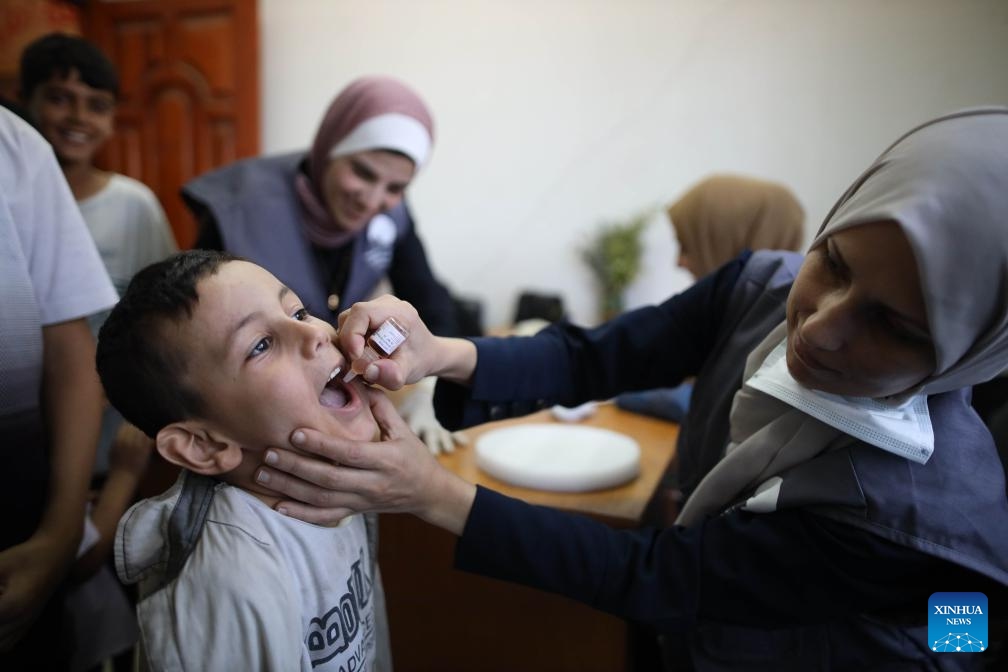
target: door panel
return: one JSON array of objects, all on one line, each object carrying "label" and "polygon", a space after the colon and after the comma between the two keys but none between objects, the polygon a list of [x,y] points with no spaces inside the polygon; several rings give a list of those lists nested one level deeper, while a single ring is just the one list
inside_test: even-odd
[{"label": "door panel", "polygon": [[191,247],[196,235],[195,223],[179,197],[179,187],[192,177],[237,159],[259,153],[258,41],[255,0],[162,0],[96,1],[86,3],[84,13],[84,36],[98,44],[116,64],[122,80],[116,134],[99,158],[99,166],[135,177],[151,187],[162,202],[180,247]]}]

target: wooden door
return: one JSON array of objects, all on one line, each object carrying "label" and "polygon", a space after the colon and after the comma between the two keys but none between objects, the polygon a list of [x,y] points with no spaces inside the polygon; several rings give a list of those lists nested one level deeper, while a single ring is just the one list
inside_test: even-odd
[{"label": "wooden door", "polygon": [[84,36],[98,44],[116,64],[122,81],[116,133],[99,158],[100,166],[138,178],[152,188],[163,204],[180,247],[189,248],[195,239],[196,226],[178,194],[184,182],[213,168],[259,152],[258,36],[255,0],[92,0],[84,5]]},{"label": "wooden door", "polygon": [[18,74],[20,59],[23,49],[30,43],[49,32],[59,32],[77,35],[81,33],[80,8],[68,0],[0,0],[0,96],[8,103],[17,104],[19,83]]}]

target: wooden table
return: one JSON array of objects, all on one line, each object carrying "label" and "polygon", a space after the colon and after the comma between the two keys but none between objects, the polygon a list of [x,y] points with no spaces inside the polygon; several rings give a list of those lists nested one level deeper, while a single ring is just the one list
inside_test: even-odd
[{"label": "wooden table", "polygon": [[[388,605],[394,661],[397,672],[425,671],[578,672],[628,670],[633,666],[628,654],[630,633],[625,622],[559,596],[453,570],[454,536],[405,515],[382,515],[379,556]],[[499,427],[525,423],[555,422],[547,411],[467,429],[471,444],[439,458],[443,465],[471,481],[532,503],[585,514],[619,527],[637,526],[662,476],[674,456],[678,425],[616,409],[612,404],[602,404],[595,416],[579,424],[618,431],[633,437],[641,447],[641,475],[622,487],[587,493],[553,493],[510,486],[483,473],[476,467],[473,447],[481,434]]]}]

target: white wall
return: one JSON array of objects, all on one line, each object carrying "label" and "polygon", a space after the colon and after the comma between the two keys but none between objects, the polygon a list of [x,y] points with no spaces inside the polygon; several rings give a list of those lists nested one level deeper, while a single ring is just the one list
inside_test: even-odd
[{"label": "white wall", "polygon": [[[940,112],[971,105],[1008,102],[1008,3],[1003,0],[724,0],[260,0],[263,146],[265,153],[307,146],[324,109],[336,91],[357,75],[383,73],[403,78],[421,92],[436,114],[437,136],[433,160],[410,187],[410,200],[435,270],[457,292],[484,300],[488,327],[508,323],[521,289],[562,293],[575,321],[596,322],[594,286],[576,251],[596,226],[672,200],[695,181],[714,170],[750,173],[790,184],[806,207],[808,239],[836,198],[871,160],[902,131]],[[645,274],[627,293],[630,306],[660,300],[690,282],[674,265],[677,247],[669,224],[659,214],[646,232]]]}]

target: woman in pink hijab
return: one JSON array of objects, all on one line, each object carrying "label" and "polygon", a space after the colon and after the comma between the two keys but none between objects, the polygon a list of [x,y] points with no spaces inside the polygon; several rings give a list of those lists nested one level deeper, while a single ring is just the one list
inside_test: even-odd
[{"label": "woman in pink hijab", "polygon": [[329,105],[309,150],[243,160],[198,177],[183,186],[182,196],[201,224],[196,247],[226,250],[247,258],[267,268],[298,294],[312,313],[334,322],[338,313],[355,302],[368,298],[382,279],[388,279],[395,294],[413,304],[436,333],[453,336],[458,331],[455,308],[447,289],[434,276],[404,197],[407,187],[430,156],[435,130],[432,117],[423,100],[405,84],[389,77],[363,77],[347,85]]},{"label": "woman in pink hijab", "polygon": [[[385,279],[394,294],[414,305],[435,334],[461,336],[454,300],[431,269],[405,198],[406,189],[431,155],[435,127],[427,105],[411,88],[393,78],[372,76],[355,79],[336,96],[325,113],[309,150],[239,161],[196,178],[185,185],[181,194],[201,226],[195,247],[230,251],[266,268],[297,294],[311,314],[334,323],[338,314],[356,302],[368,299]],[[435,452],[452,450],[456,438],[440,427],[432,412],[433,379],[417,386],[409,397],[401,400],[400,411]]]}]

